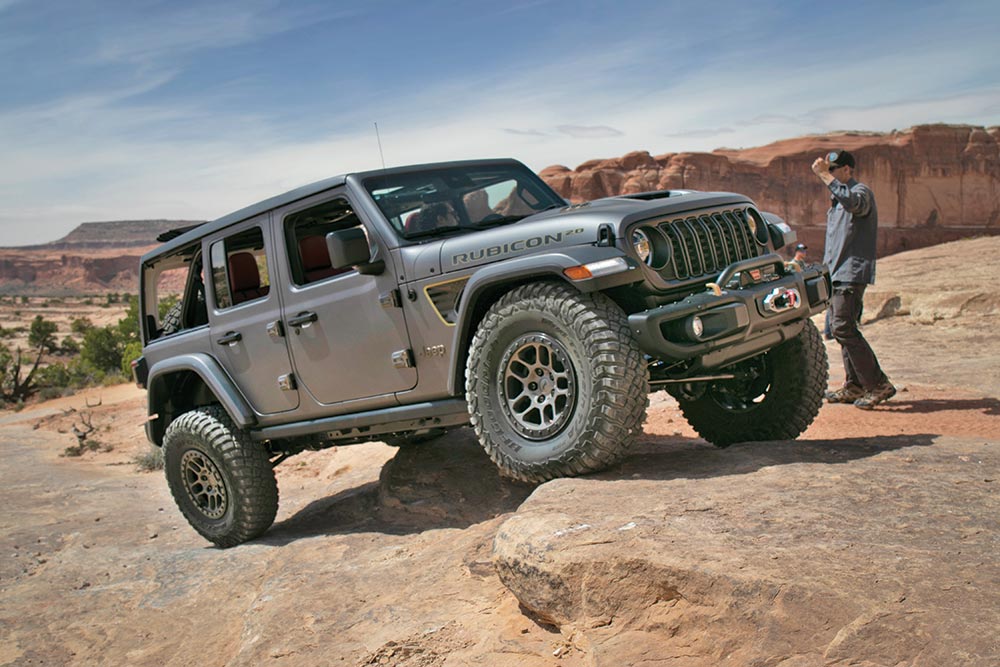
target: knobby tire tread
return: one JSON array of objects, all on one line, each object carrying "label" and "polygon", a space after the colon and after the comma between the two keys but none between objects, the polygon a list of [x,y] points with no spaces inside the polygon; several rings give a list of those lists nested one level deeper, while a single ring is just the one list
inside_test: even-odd
[{"label": "knobby tire tread", "polygon": [[[572,476],[605,469],[624,458],[641,429],[648,401],[648,377],[637,342],[623,311],[604,294],[582,294],[568,285],[551,282],[538,282],[515,288],[491,307],[481,322],[471,343],[466,372],[466,394],[472,425],[484,449],[504,475],[527,482],[540,482],[559,477]],[[488,410],[497,411],[501,407],[488,405],[488,396],[479,396],[481,374],[498,371],[486,368],[483,359],[489,354],[485,348],[490,332],[499,328],[509,318],[526,307],[552,314],[577,337],[586,349],[587,360],[573,359],[575,364],[590,360],[593,365],[594,396],[590,407],[577,405],[577,410],[586,410],[586,417],[573,444],[554,458],[540,462],[520,461],[504,451],[500,440],[507,434],[494,432],[482,415]]]},{"label": "knobby tire tread", "polygon": [[[237,427],[221,406],[209,406],[185,413],[171,423],[164,437],[164,452],[176,438],[189,438],[201,441],[205,447],[219,456],[232,481],[232,487],[228,491],[231,507],[231,521],[223,533],[199,524],[198,519],[182,512],[189,523],[199,534],[222,548],[232,547],[259,536],[271,526],[276,515],[279,496],[275,476],[266,449],[259,443],[254,442],[244,430]],[[182,484],[170,483],[171,493],[179,507],[185,507],[186,493]]]}]

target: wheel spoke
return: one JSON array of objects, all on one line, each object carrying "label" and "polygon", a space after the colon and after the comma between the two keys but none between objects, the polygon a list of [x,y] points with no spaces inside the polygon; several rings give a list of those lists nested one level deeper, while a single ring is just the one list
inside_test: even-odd
[{"label": "wheel spoke", "polygon": [[540,440],[550,437],[564,427],[572,415],[576,390],[576,377],[567,351],[559,342],[547,335],[539,333],[524,334],[507,347],[501,363],[502,372],[498,383],[507,417],[519,434],[530,439]]},{"label": "wheel spoke", "polygon": [[224,515],[228,506],[228,493],[221,473],[212,461],[203,453],[197,450],[188,450],[182,457],[181,462],[182,478],[189,500],[202,514],[211,519],[217,519]]}]

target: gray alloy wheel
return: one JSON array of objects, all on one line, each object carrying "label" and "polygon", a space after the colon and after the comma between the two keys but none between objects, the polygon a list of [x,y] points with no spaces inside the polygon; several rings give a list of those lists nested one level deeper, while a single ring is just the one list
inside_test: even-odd
[{"label": "gray alloy wheel", "polygon": [[472,424],[482,445],[505,476],[533,482],[603,470],[622,459],[640,431],[648,398],[648,378],[642,355],[622,309],[602,293],[584,294],[562,282],[537,282],[518,287],[500,298],[485,314],[472,341],[466,367],[466,395]]},{"label": "gray alloy wheel", "polygon": [[558,341],[547,335],[539,333],[530,333],[519,337],[509,344],[503,355],[500,366],[502,374],[497,377],[498,389],[505,415],[514,429],[521,435],[532,440],[542,440],[560,431],[572,416],[576,395],[576,376],[567,350]]},{"label": "gray alloy wheel", "polygon": [[250,439],[247,433],[233,424],[226,412],[220,406],[210,406],[184,413],[168,425],[163,442],[165,471],[169,487],[177,505],[191,526],[205,538],[223,548],[232,547],[261,535],[273,522],[278,506],[278,491],[275,477],[266,448]]}]

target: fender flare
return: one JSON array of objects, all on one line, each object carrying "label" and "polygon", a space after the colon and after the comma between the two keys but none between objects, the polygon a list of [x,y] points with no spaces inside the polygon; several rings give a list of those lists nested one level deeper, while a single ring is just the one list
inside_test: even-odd
[{"label": "fender flare", "polygon": [[[242,428],[248,428],[257,424],[257,415],[227,373],[215,359],[205,353],[194,353],[175,356],[157,363],[150,368],[147,384],[148,388],[148,411],[150,416],[159,413],[159,407],[165,399],[166,383],[162,380],[165,376],[181,371],[189,371],[195,373],[206,385],[229,415],[233,422]],[[153,435],[158,430],[147,421],[147,435]],[[164,426],[160,428],[159,438],[149,437],[152,442],[160,442]]]},{"label": "fender flare", "polygon": [[[457,321],[451,341],[452,356],[449,363],[448,390],[450,395],[463,394],[465,359],[467,355],[466,342],[473,324],[473,316],[484,296],[502,285],[509,285],[509,289],[533,280],[545,278],[554,278],[573,286],[581,292],[588,293],[643,280],[637,261],[617,248],[588,245],[568,248],[542,254],[532,255],[501,261],[487,266],[473,273],[464,289],[458,306]],[[562,272],[567,268],[617,257],[624,257],[629,269],[607,276],[574,281],[567,278]]]}]

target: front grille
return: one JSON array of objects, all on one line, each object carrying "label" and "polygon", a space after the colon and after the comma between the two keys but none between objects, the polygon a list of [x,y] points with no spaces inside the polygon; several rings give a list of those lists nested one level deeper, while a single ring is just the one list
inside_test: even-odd
[{"label": "front grille", "polygon": [[672,268],[675,279],[685,279],[717,274],[734,262],[759,256],[763,250],[755,241],[745,210],[729,210],[662,222],[659,227],[671,244],[671,260],[662,272],[667,274]]}]

